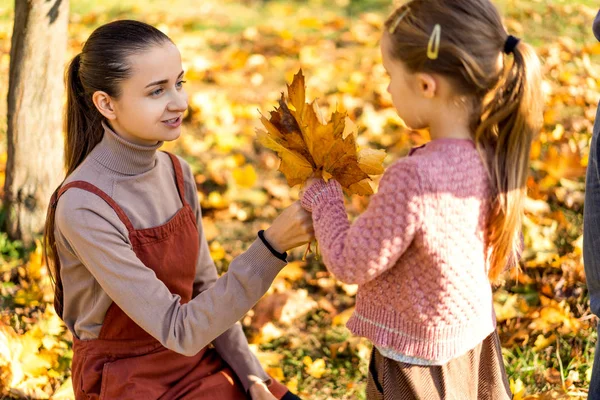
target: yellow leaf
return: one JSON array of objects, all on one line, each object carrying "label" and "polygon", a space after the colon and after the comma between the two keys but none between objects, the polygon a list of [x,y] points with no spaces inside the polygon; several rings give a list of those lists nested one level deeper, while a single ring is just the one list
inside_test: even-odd
[{"label": "yellow leaf", "polygon": [[342,114],[336,113],[332,116],[332,120],[328,123],[321,123],[322,117],[318,116],[315,110],[316,100],[311,107],[306,107],[301,115],[296,114],[296,118],[299,118],[299,125],[302,130],[303,138],[306,144],[306,147],[311,156],[316,168],[324,168],[325,158],[334,145],[334,139],[341,137],[344,129],[344,120],[340,118]]},{"label": "yellow leaf", "polygon": [[270,120],[263,116],[260,119],[267,131],[258,131],[258,141],[266,147],[277,152],[281,160],[280,170],[285,176],[290,186],[303,183],[313,175],[320,176],[327,180],[332,178],[338,181],[345,190],[351,194],[372,194],[373,190],[368,183],[369,174],[375,175],[383,173],[381,163],[386,154],[381,151],[364,151],[360,161],[357,150],[354,123],[350,120],[345,112],[334,112],[329,122],[325,123],[316,102],[306,103],[304,77],[301,70],[295,75],[291,84],[287,86],[290,107],[286,104],[284,96],[279,101],[279,107],[270,113]]},{"label": "yellow leaf", "polygon": [[291,393],[298,393],[298,381],[297,377],[294,377],[287,381],[286,385]]},{"label": "yellow leaf", "polygon": [[294,186],[305,182],[313,173],[313,166],[301,155],[292,150],[290,150],[279,143],[265,132],[260,130],[258,133],[258,139],[261,144],[270,149],[276,151],[282,160],[279,169],[285,176],[290,186]]},{"label": "yellow leaf", "polygon": [[249,344],[250,349],[255,355],[259,361],[261,365],[267,366],[267,367],[279,365],[282,361],[285,355],[279,353],[267,351],[260,351],[257,344]]},{"label": "yellow leaf", "polygon": [[283,381],[285,378],[282,368],[278,367],[267,367],[265,370],[271,377],[278,381]]},{"label": "yellow leaf", "polygon": [[510,379],[510,387],[511,391],[513,394],[513,400],[522,400],[524,395],[526,394],[525,386],[521,380],[519,379],[516,380]]},{"label": "yellow leaf", "polygon": [[28,273],[31,278],[35,280],[39,280],[42,276],[43,251],[41,243],[38,241],[36,241],[36,249],[30,255],[29,263],[28,268]]},{"label": "yellow leaf", "polygon": [[215,241],[210,244],[210,251],[211,257],[214,261],[218,261],[223,259],[224,258],[226,253],[225,252],[224,248],[219,243]]},{"label": "yellow leaf", "polygon": [[352,315],[354,311],[354,307],[347,309],[342,312],[334,317],[332,323],[335,326],[345,325],[348,321]]},{"label": "yellow leaf", "polygon": [[211,192],[206,200],[202,205],[205,207],[220,209],[227,208],[229,205],[229,201],[222,195],[218,192],[214,191],[212,192]]},{"label": "yellow leaf", "polygon": [[45,351],[40,351],[44,334],[37,325],[33,329],[20,336],[20,341],[22,346],[22,350],[19,358],[24,374],[31,377],[34,376],[38,376],[46,372],[52,365],[57,356],[58,355]]},{"label": "yellow leaf", "polygon": [[322,29],[323,25],[323,22],[313,17],[306,17],[299,20],[299,26],[306,28],[310,28],[313,29],[318,30]]},{"label": "yellow leaf", "polygon": [[313,110],[320,124],[325,125],[327,125],[327,122],[322,114],[317,102],[315,100],[312,104],[313,108]]},{"label": "yellow leaf", "polygon": [[288,97],[291,104],[299,115],[302,115],[305,104],[305,82],[303,74],[301,68],[298,73],[295,75],[291,85],[287,85],[288,93]]},{"label": "yellow leaf", "polygon": [[560,140],[563,136],[565,132],[564,126],[558,123],[552,133],[552,139],[556,141]]},{"label": "yellow leaf", "polygon": [[374,192],[372,185],[371,187],[371,182],[369,179],[365,179],[361,181],[353,184],[348,188],[349,192],[357,194],[362,196],[369,195],[373,194]]},{"label": "yellow leaf", "polygon": [[261,329],[258,337],[254,339],[254,343],[267,343],[279,338],[282,337],[283,333],[281,329],[277,328],[272,322],[267,322]]},{"label": "yellow leaf", "polygon": [[47,335],[42,338],[42,345],[45,349],[50,350],[51,350],[59,344],[59,339],[58,341],[56,337],[53,336]]},{"label": "yellow leaf", "polygon": [[57,314],[53,306],[48,306],[45,311],[43,320],[39,322],[42,327],[43,331],[50,335],[57,336],[61,336],[65,330],[65,326],[60,318]]},{"label": "yellow leaf", "polygon": [[357,134],[356,129],[356,125],[347,115],[344,121],[344,130],[342,134],[342,139],[346,139],[347,136],[351,134],[355,136],[355,138]]},{"label": "yellow leaf", "polygon": [[313,361],[311,357],[309,356],[305,356],[303,359],[303,364],[307,367],[311,365],[312,365]]},{"label": "yellow leaf", "polygon": [[55,391],[51,398],[51,400],[74,400],[74,394],[72,384],[72,380],[70,379],[66,379],[60,387],[60,388]]},{"label": "yellow leaf", "polygon": [[310,356],[305,356],[303,360],[305,367],[306,372],[313,377],[318,379],[322,377],[326,372],[326,365],[324,359],[317,359],[314,362]]},{"label": "yellow leaf", "polygon": [[361,149],[358,154],[358,159],[359,167],[366,173],[370,175],[378,175],[383,174],[384,170],[382,164],[386,156],[386,152],[382,150],[366,149]]},{"label": "yellow leaf", "polygon": [[556,343],[556,335],[552,334],[550,337],[546,338],[545,339],[544,335],[540,334],[535,341],[534,346],[534,350],[537,351],[543,350],[545,348],[555,343]]},{"label": "yellow leaf", "polygon": [[522,315],[519,305],[520,299],[518,295],[514,294],[506,295],[506,298],[501,302],[498,301],[498,299],[503,293],[499,292],[495,294],[494,304],[493,304],[497,320],[497,321],[501,322],[507,320],[515,318]]},{"label": "yellow leaf", "polygon": [[39,289],[36,285],[32,285],[28,290],[23,289],[19,289],[16,293],[13,299],[14,303],[19,305],[26,306],[36,307],[40,304],[39,300],[42,298],[42,294]]},{"label": "yellow leaf", "polygon": [[293,282],[298,280],[302,278],[305,274],[304,268],[306,263],[302,261],[293,261],[288,263],[278,275],[278,279],[279,278],[287,279]]},{"label": "yellow leaf", "polygon": [[541,296],[540,298],[542,306],[538,317],[534,319],[529,325],[530,329],[544,333],[553,331],[557,329],[560,334],[566,334],[572,332],[577,333],[581,327],[581,321],[574,317],[571,312],[568,305],[564,301],[560,303],[545,296]]},{"label": "yellow leaf", "polygon": [[249,188],[253,187],[257,180],[257,173],[252,165],[248,164],[247,166],[235,168],[232,173],[235,181],[238,186],[245,188]]}]

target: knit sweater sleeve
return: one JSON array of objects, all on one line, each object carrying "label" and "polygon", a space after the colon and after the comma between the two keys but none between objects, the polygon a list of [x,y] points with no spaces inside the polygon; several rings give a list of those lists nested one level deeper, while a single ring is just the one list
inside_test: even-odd
[{"label": "knit sweater sleeve", "polygon": [[315,234],[326,268],[341,281],[352,284],[364,284],[376,278],[394,265],[411,243],[421,223],[422,209],[420,179],[414,163],[409,159],[403,159],[391,166],[382,177],[378,192],[373,196],[367,209],[354,223],[350,224],[345,210],[341,186],[334,179],[328,182],[318,181],[307,189],[301,202],[306,210],[312,211]]},{"label": "knit sweater sleeve", "polygon": [[[238,322],[214,340],[213,344],[220,355],[235,372],[246,391],[257,381],[271,383],[270,378],[248,346],[248,342],[243,331],[241,324]],[[199,253],[196,265],[196,273],[193,290],[193,298],[214,285],[218,278],[217,269],[210,255],[209,248],[202,224],[202,215],[193,175],[187,163],[180,159],[183,168],[186,187],[186,197],[195,214],[199,237]]]}]

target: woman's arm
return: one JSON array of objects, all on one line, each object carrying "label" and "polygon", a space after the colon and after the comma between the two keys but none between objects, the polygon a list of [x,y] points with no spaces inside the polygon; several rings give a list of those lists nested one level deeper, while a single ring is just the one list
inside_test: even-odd
[{"label": "woman's arm", "polygon": [[[248,346],[248,342],[240,324],[238,322],[214,340],[213,344],[221,356],[234,371],[247,392],[254,383],[261,382],[270,383],[270,378]],[[199,237],[199,252],[196,267],[196,273],[192,296],[195,297],[215,284],[218,278],[216,267],[210,255],[209,248],[202,224],[202,217],[197,194],[192,174],[187,165],[182,163],[184,167],[185,178],[188,185],[186,192],[189,202],[195,214]]]},{"label": "woman's arm", "polygon": [[[73,188],[65,193],[58,205],[56,213],[57,242],[58,252],[70,252],[82,262],[107,294],[130,318],[169,349],[188,356],[195,354],[236,323],[265,293],[277,274],[287,264],[274,256],[260,240],[256,240],[247,251],[232,261],[228,272],[214,282],[212,286],[198,295],[189,303],[181,305],[179,295],[173,295],[152,270],[148,268],[137,258],[129,242],[127,231],[112,209],[105,202],[98,202],[96,195]],[[308,240],[302,216],[290,207],[272,224],[276,232],[289,232],[294,228],[297,233],[296,237],[281,237],[282,241],[288,245]],[[67,285],[68,279],[62,280]]]}]

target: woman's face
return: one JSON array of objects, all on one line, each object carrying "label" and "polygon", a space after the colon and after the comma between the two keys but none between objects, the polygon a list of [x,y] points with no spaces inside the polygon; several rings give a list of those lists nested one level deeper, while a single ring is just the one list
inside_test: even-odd
[{"label": "woman's face", "polygon": [[177,139],[180,135],[183,115],[188,106],[187,94],[183,88],[183,71],[180,52],[172,42],[166,42],[161,45],[155,45],[145,51],[128,57],[127,61],[131,68],[131,76],[120,84],[121,94],[117,99],[110,99],[113,113],[108,119],[111,126],[120,136],[134,143],[145,145],[152,145],[159,141],[169,141]]}]

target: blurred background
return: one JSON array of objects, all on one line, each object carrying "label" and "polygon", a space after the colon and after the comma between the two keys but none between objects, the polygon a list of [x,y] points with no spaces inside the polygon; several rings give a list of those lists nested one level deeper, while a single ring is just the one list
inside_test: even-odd
[{"label": "blurred background", "polygon": [[[71,0],[68,12],[67,53],[58,71],[61,76],[65,62],[79,52],[93,28],[116,19],[136,19],[155,25],[170,36],[182,53],[190,103],[181,138],[163,147],[184,156],[193,168],[204,215],[203,221],[213,257],[220,272],[253,241],[258,230],[267,226],[280,210],[298,198],[298,188],[290,189],[279,172],[277,156],[255,143],[255,129],[260,126],[259,116],[271,110],[299,67],[305,72],[308,99],[317,99],[325,117],[337,108],[346,110],[358,127],[358,145],[387,150],[386,165],[407,154],[411,146],[427,142],[427,133],[406,130],[394,110],[386,90],[388,83],[377,45],[384,20],[394,6],[391,0],[244,0],[146,0]],[[545,126],[533,145],[531,174],[524,231],[526,247],[520,273],[510,272],[494,295],[505,360],[516,400],[585,398],[591,373],[597,321],[590,313],[582,260],[582,215],[588,148],[600,92],[600,46],[590,30],[599,5],[593,0],[497,0],[509,32],[535,45],[544,65]],[[344,325],[353,309],[356,287],[338,283],[312,255],[302,262],[303,249],[297,250],[268,293],[242,321],[252,347],[268,372],[307,399],[364,399],[369,343],[351,335]],[[52,289],[42,258],[39,235],[28,236],[10,198],[22,165],[8,166],[7,107],[11,40],[15,18],[15,2],[0,0],[0,180],[3,199],[0,240],[0,398],[73,399],[69,372],[72,339],[52,309]],[[61,136],[38,131],[40,147],[21,149],[21,158],[61,173],[60,166],[47,167],[50,146],[62,146]],[[355,197],[347,202],[352,217],[358,215],[368,203],[368,198]],[[62,107],[63,92],[35,89],[32,96],[44,95]],[[34,109],[18,110],[22,119],[43,129]],[[41,32],[36,43],[46,49],[54,43]],[[23,69],[49,68],[44,58]],[[21,84],[31,92],[33,83],[22,73]],[[15,103],[24,95],[14,92]],[[42,216],[46,205],[37,204]]]}]

